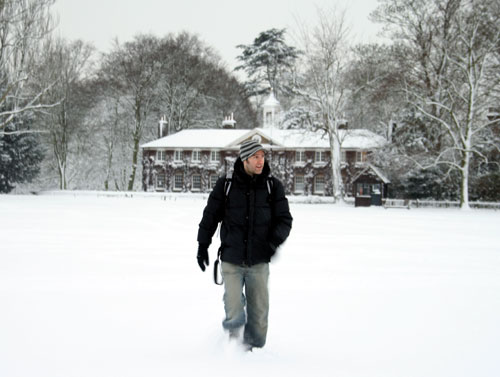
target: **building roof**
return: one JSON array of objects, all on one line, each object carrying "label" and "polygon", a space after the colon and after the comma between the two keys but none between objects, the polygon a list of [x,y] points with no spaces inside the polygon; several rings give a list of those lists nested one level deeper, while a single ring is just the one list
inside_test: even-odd
[{"label": "building roof", "polygon": [[377,168],[371,164],[366,164],[368,165],[352,178],[353,183],[357,181],[360,177],[366,174],[370,174],[374,175],[384,183],[386,184],[390,183],[390,181],[386,175],[384,174]]},{"label": "building roof", "polygon": [[141,145],[141,148],[149,149],[156,148],[225,148],[235,140],[248,133],[250,130],[234,129],[187,129],[165,137]]},{"label": "building roof", "polygon": [[[268,148],[279,149],[329,149],[329,144],[328,135],[323,133],[303,130],[286,130],[273,128],[267,129],[257,128],[252,130],[234,129],[193,129],[183,130],[175,134],[164,137],[141,145],[142,149],[155,149],[159,148],[172,149],[178,148],[191,149],[195,148],[218,149],[236,149],[245,140],[253,138],[259,138],[261,143],[265,144]],[[354,129],[350,130],[340,130],[341,142],[342,149],[357,149],[366,150],[380,147],[387,142],[384,138],[366,129]]]},{"label": "building roof", "polygon": [[[328,135],[319,131],[315,132],[311,131],[299,130],[266,129],[264,132],[277,144],[289,148],[302,148],[306,149],[315,148],[329,148],[330,146]],[[366,129],[353,129],[351,130],[340,130],[341,145],[342,149],[372,149],[383,146],[386,142],[384,138]]]},{"label": "building roof", "polygon": [[275,107],[280,105],[279,101],[276,98],[273,91],[272,90],[270,94],[268,97],[265,102],[264,101],[263,107]]}]

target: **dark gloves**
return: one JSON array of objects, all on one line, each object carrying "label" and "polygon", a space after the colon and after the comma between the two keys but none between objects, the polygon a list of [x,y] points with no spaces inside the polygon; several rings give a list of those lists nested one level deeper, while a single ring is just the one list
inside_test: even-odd
[{"label": "dark gloves", "polygon": [[209,245],[207,244],[202,244],[200,243],[198,248],[197,259],[199,265],[202,271],[205,271],[206,266],[210,265],[209,264],[209,260],[208,249]]}]

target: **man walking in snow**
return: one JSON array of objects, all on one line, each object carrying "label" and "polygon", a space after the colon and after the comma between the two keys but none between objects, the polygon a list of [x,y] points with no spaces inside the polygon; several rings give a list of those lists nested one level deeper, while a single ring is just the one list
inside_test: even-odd
[{"label": "man walking in snow", "polygon": [[292,219],[282,183],[270,175],[270,168],[266,161],[264,148],[257,141],[251,140],[241,144],[239,156],[235,163],[232,175],[219,178],[208,199],[199,228],[197,240],[199,244],[197,259],[200,267],[204,272],[209,263],[208,249],[218,225],[222,221],[220,233],[221,245],[222,274],[224,282],[224,296],[225,318],[223,322],[223,328],[228,331],[231,338],[238,338],[243,328],[243,342],[248,350],[265,345],[268,325],[269,299],[268,285],[269,263],[276,250],[288,237],[292,224]]}]

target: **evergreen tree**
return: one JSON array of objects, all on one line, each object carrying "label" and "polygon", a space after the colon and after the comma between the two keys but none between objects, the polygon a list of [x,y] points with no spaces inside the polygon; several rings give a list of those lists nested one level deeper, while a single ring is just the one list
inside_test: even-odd
[{"label": "evergreen tree", "polygon": [[238,45],[237,48],[243,49],[242,54],[236,58],[243,64],[235,68],[235,70],[244,70],[248,77],[247,83],[245,83],[249,96],[261,95],[268,92],[270,86],[278,98],[282,90],[281,79],[284,71],[292,68],[300,53],[295,47],[290,46],[285,43],[285,35],[286,29],[272,29],[261,32],[251,45]]},{"label": "evergreen tree", "polygon": [[[9,124],[5,126],[4,132],[0,134],[0,193],[9,193],[15,188],[16,184],[30,182],[40,173],[40,165],[43,159],[44,154],[40,142],[39,134],[34,132],[29,131],[31,119],[22,120],[18,118],[14,118]],[[22,129],[24,132],[17,132]]]}]

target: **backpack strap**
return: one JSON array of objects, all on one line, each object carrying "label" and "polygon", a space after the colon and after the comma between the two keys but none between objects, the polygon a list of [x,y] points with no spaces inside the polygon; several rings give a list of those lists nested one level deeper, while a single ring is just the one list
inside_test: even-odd
[{"label": "backpack strap", "polygon": [[232,182],[233,171],[229,171],[231,172],[228,172],[225,178],[224,193],[226,200],[227,200],[229,193],[231,188]]},{"label": "backpack strap", "polygon": [[[224,194],[227,202],[232,183],[232,181],[233,171],[229,171],[225,177]],[[272,190],[274,186],[274,182],[273,177],[272,175],[268,175],[266,179],[266,183],[268,194],[270,199],[268,200],[271,201],[272,199]]]},{"label": "backpack strap", "polygon": [[269,175],[266,180],[267,188],[269,196],[271,197],[272,193],[272,189],[274,185],[274,181],[272,175]]}]

